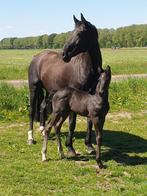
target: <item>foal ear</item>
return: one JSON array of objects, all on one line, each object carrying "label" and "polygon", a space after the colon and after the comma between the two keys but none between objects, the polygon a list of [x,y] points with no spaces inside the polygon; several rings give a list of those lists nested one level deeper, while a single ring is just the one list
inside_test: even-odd
[{"label": "foal ear", "polygon": [[111,68],[108,64],[105,71],[110,73],[111,75]]},{"label": "foal ear", "polygon": [[80,24],[80,22],[75,16],[74,14],[73,17],[76,27],[77,26]]},{"label": "foal ear", "polygon": [[86,23],[86,19],[84,17],[82,13],[81,14],[81,21],[84,23]]}]

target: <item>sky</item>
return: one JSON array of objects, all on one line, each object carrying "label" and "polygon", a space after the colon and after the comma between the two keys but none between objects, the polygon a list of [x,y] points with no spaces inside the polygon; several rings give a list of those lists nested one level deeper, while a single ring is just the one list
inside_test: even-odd
[{"label": "sky", "polygon": [[116,28],[133,24],[147,24],[147,0],[0,0],[0,40],[6,37],[20,37],[33,36],[45,34],[58,33],[70,31],[74,29],[73,15],[80,19],[80,13],[83,13],[84,17],[98,28]]}]

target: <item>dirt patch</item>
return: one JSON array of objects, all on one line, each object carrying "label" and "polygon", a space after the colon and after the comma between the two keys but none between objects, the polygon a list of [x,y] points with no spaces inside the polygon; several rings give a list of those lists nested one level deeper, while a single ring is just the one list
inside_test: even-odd
[{"label": "dirt patch", "polygon": [[112,113],[108,113],[107,118],[110,119],[114,119],[114,117],[117,121],[118,120],[122,118],[132,119],[132,113],[128,112],[124,112],[126,111],[122,112]]},{"label": "dirt patch", "polygon": [[7,129],[15,127],[22,127],[28,124],[29,123],[12,123],[14,124],[0,126],[0,130],[3,129]]}]

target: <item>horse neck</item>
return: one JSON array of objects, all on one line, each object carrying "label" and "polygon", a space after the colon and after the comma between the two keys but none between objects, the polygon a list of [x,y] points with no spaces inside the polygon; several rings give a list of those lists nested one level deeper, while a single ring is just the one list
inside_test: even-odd
[{"label": "horse neck", "polygon": [[102,67],[102,58],[100,49],[98,41],[94,42],[94,44],[92,44],[89,50],[89,53],[92,61],[93,69],[97,72],[99,69],[99,67],[101,71]]}]

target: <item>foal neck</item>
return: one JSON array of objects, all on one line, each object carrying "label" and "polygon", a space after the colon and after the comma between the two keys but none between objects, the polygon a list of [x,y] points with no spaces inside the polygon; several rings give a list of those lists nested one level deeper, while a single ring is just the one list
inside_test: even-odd
[{"label": "foal neck", "polygon": [[100,84],[101,85],[99,82],[96,88],[95,94],[96,98],[103,101],[104,102],[108,102],[108,98],[109,92],[108,88],[102,89],[100,92],[100,86],[101,88]]}]

